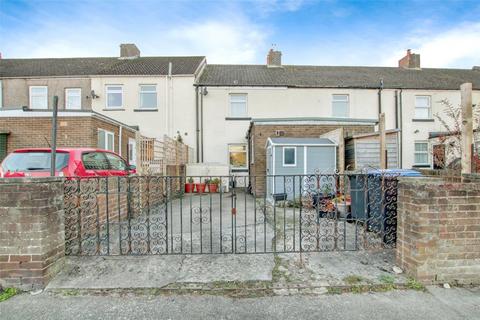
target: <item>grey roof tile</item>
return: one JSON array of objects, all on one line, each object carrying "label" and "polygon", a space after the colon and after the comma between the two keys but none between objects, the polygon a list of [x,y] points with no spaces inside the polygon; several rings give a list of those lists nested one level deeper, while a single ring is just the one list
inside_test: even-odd
[{"label": "grey roof tile", "polygon": [[474,89],[480,89],[480,71],[468,69],[425,68],[421,69],[405,69],[394,67],[319,66],[309,66],[285,65],[281,67],[268,67],[264,65],[207,65],[198,82],[199,85],[212,86],[267,86],[335,88],[379,88],[381,78],[384,83],[384,88],[427,89],[458,89],[463,82],[472,82]]},{"label": "grey roof tile", "polygon": [[101,75],[167,75],[169,62],[172,62],[172,75],[180,75],[193,74],[197,69],[205,57],[201,56],[193,56],[191,57],[141,57],[133,59],[121,59],[113,57],[87,58],[56,58],[34,59],[0,59],[0,77],[31,77],[54,76],[78,76]]}]

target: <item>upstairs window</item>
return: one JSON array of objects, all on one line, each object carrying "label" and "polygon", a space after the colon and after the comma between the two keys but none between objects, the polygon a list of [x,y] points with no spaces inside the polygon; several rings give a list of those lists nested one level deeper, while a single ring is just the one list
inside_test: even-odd
[{"label": "upstairs window", "polygon": [[65,89],[65,109],[71,109],[76,110],[81,109],[81,89],[79,88],[69,88]]},{"label": "upstairs window", "polygon": [[114,152],[114,133],[99,128],[98,133],[98,148]]},{"label": "upstairs window", "polygon": [[428,166],[430,165],[429,158],[429,146],[427,141],[416,141],[414,145],[414,165],[421,166]]},{"label": "upstairs window", "polygon": [[296,166],[296,147],[283,147],[283,166]]},{"label": "upstairs window", "polygon": [[345,94],[336,94],[332,95],[332,116],[335,117],[345,118],[349,116],[349,95]]},{"label": "upstairs window", "polygon": [[156,85],[140,85],[140,106],[138,106],[142,109],[156,109],[157,107],[157,96]]},{"label": "upstairs window", "polygon": [[123,106],[123,90],[122,86],[118,85],[110,85],[106,87],[106,108],[122,108]]},{"label": "upstairs window", "polygon": [[30,86],[29,90],[30,100],[30,108],[33,109],[48,109],[48,87],[46,86]]},{"label": "upstairs window", "polygon": [[247,94],[230,94],[230,117],[239,118],[243,117],[247,117]]},{"label": "upstairs window", "polygon": [[429,96],[415,96],[415,111],[414,115],[415,119],[427,119],[431,118],[431,97]]}]

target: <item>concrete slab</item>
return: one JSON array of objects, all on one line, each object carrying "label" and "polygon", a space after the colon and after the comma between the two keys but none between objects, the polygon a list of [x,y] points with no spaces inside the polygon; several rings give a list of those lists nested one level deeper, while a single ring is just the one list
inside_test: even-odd
[{"label": "concrete slab", "polygon": [[67,257],[64,269],[50,282],[47,289],[65,289],[69,288],[84,289],[161,288],[173,283],[179,283],[194,282],[205,283],[223,281],[267,281],[271,280],[274,261],[273,255],[193,255],[189,256],[183,255],[168,255],[164,256],[84,257]]}]

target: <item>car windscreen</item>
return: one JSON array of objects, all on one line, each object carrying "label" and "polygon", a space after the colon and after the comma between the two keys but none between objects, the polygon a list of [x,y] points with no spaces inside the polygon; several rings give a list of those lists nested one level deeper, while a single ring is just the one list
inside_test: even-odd
[{"label": "car windscreen", "polygon": [[[35,152],[27,152],[11,153],[5,160],[2,165],[4,172],[9,171],[13,172],[18,171],[46,171],[50,170],[51,158],[51,152],[43,152],[37,151]],[[60,170],[66,166],[67,166],[69,158],[69,153],[56,153],[56,170]]]}]

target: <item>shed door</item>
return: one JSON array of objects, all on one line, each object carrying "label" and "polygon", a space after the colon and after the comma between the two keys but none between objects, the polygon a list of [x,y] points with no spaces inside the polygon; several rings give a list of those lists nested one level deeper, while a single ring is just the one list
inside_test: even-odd
[{"label": "shed door", "polygon": [[306,174],[321,173],[333,173],[336,169],[336,147],[332,146],[308,146],[307,149]]}]

